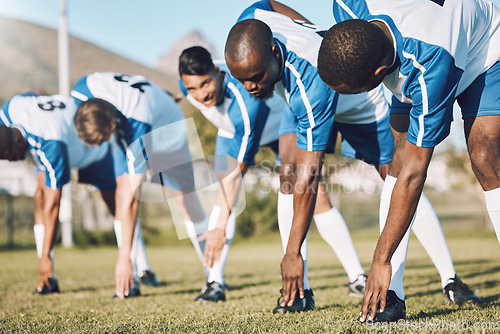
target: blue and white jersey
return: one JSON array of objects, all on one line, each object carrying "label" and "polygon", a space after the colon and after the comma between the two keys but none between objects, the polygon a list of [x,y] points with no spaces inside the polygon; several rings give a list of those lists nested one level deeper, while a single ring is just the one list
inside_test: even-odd
[{"label": "blue and white jersey", "polygon": [[[279,96],[274,96],[266,101],[261,101],[252,96],[237,79],[232,76],[224,63],[215,62],[217,66],[224,74],[224,81],[222,91],[224,96],[220,104],[208,108],[188,93],[182,80],[179,82],[181,90],[193,106],[197,108],[218,130],[218,137],[230,139],[230,143],[226,153],[240,162],[251,163],[260,146],[269,144],[278,140],[279,135],[278,131],[283,108],[288,108],[286,102]],[[217,143],[226,142],[218,139]],[[217,153],[222,151],[216,148]]]},{"label": "blue and white jersey", "polygon": [[[125,172],[132,174],[144,174],[148,168],[139,144],[131,146],[133,142],[137,143],[145,138],[151,139],[157,137],[158,140],[153,141],[153,145],[160,146],[159,150],[167,150],[181,147],[186,144],[187,139],[184,124],[184,114],[173,98],[157,85],[147,80],[141,76],[106,72],[104,73],[94,73],[79,79],[71,93],[77,104],[92,98],[100,98],[112,104],[117,110],[117,129],[113,138],[113,152],[115,163],[115,173],[117,177]],[[178,134],[173,127],[163,127],[179,121]],[[167,134],[161,131],[162,127],[169,130]],[[119,154],[118,150],[124,151]]]},{"label": "blue and white jersey", "polygon": [[333,13],[337,22],[353,18],[359,18],[371,21],[375,20],[384,22],[392,33],[396,52],[394,62],[383,82],[399,101],[411,104],[410,116],[411,121],[407,140],[418,146],[425,147],[433,147],[443,140],[449,133],[449,124],[452,119],[453,102],[474,80],[500,60],[500,10],[486,0],[334,0]]},{"label": "blue and white jersey", "polygon": [[95,148],[85,145],[77,135],[74,126],[73,120],[76,110],[76,106],[72,98],[57,95],[51,96],[29,96],[17,95],[4,104],[0,112],[0,123],[6,126],[19,128],[29,144],[31,157],[36,163],[38,169],[45,172],[46,186],[52,189],[59,189],[70,180],[70,168],[84,168],[104,158],[109,148],[108,142]]},{"label": "blue and white jersey", "polygon": [[387,110],[384,105],[377,109],[378,104],[374,102],[380,96],[379,92],[372,92],[354,95],[340,95],[333,91],[322,81],[317,72],[317,56],[324,29],[314,25],[291,19],[274,11],[271,4],[267,1],[258,1],[243,12],[238,21],[254,18],[263,21],[270,27],[274,37],[281,49],[284,61],[283,75],[280,81],[275,85],[275,92],[282,96],[287,102],[298,120],[297,131],[297,146],[302,149],[310,151],[324,150],[328,146],[334,117],[337,122],[354,123],[369,123],[374,122],[382,118]]}]

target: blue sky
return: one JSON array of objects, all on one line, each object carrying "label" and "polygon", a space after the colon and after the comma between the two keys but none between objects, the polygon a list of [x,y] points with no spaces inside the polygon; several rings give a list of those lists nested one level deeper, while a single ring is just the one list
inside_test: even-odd
[{"label": "blue sky", "polygon": [[[216,49],[218,56],[222,56],[225,40],[228,32],[243,9],[252,4],[255,0],[187,0],[181,1],[163,0],[67,0],[69,33],[132,60],[147,66],[154,67],[161,56],[167,53],[176,42],[191,31],[198,30]],[[57,29],[59,20],[59,0],[0,0],[0,15],[25,20]],[[310,5],[314,1],[294,0],[282,0],[282,2],[297,10],[310,20],[328,28],[333,22],[331,11],[332,0],[314,0],[315,6]]]},{"label": "blue sky", "polygon": [[[69,33],[73,35],[144,65],[154,67],[161,56],[167,53],[176,42],[191,31],[198,30],[216,49],[218,57],[222,56],[225,40],[228,32],[243,9],[252,4],[255,0],[187,0],[181,1],[169,0],[67,0]],[[29,21],[57,29],[59,0],[0,0],[0,15]],[[327,28],[334,23],[331,12],[332,0],[280,0],[284,3],[295,9],[311,21]],[[500,0],[492,0],[496,5],[500,7]]]}]

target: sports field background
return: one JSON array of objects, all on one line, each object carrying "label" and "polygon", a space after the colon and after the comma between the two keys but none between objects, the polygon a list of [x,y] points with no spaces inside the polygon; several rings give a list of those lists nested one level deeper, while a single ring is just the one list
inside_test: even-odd
[{"label": "sports field background", "polygon": [[[372,332],[374,325],[361,325],[356,320],[360,307],[360,299],[347,296],[347,276],[333,252],[316,234],[311,234],[309,246],[309,264],[310,282],[316,297],[316,310],[302,314],[272,315],[272,310],[279,294],[280,284],[279,265],[281,258],[281,248],[279,238],[273,235],[255,240],[241,240],[232,247],[226,270],[226,278],[232,289],[228,291],[226,303],[197,303],[193,301],[204,281],[203,272],[193,249],[186,240],[162,246],[147,247],[150,261],[159,278],[165,285],[158,287],[142,287],[142,297],[125,300],[113,300],[115,247],[98,247],[83,249],[56,249],[56,264],[61,293],[48,296],[31,296],[37,275],[35,251],[28,249],[1,252],[0,291],[0,332],[28,333],[128,333],[132,332],[199,333],[225,333],[229,332],[252,333],[266,332],[275,333],[345,333]],[[428,333],[432,329],[445,332],[455,332],[442,326],[467,326],[468,332],[477,333],[473,326],[495,326],[500,331],[500,254],[496,237],[490,233],[447,233],[448,241],[458,274],[484,301],[481,306],[465,306],[445,305],[437,271],[420,245],[412,238],[404,281],[407,297],[408,323],[399,324],[405,332],[410,332],[410,326],[428,326],[412,329],[412,333]],[[355,245],[364,268],[368,270],[377,234],[358,231],[352,234]]]},{"label": "sports field background", "polygon": [[[116,246],[94,244],[114,243],[114,233],[110,231],[86,235],[87,246],[68,249],[57,246],[55,264],[62,293],[49,296],[32,296],[37,274],[37,262],[32,233],[31,223],[16,230],[14,248],[6,248],[5,225],[1,221],[0,280],[0,332],[28,333],[128,333],[132,332],[205,333],[224,333],[229,332],[252,333],[266,332],[275,333],[334,333],[383,332],[386,328],[358,324],[356,318],[359,313],[361,300],[347,296],[347,277],[340,263],[329,246],[321,239],[313,227],[309,239],[309,268],[310,282],[316,298],[316,310],[302,314],[276,316],[272,314],[281,285],[279,270],[282,252],[278,233],[255,230],[252,235],[245,237],[240,233],[233,243],[226,269],[226,279],[232,289],[226,292],[227,303],[203,304],[193,302],[204,283],[203,271],[189,240],[179,240],[162,207],[154,205],[145,208],[149,215],[143,227],[151,265],[164,285],[156,288],[141,286],[143,297],[127,300],[116,300],[112,298],[114,287],[114,267],[117,254]],[[397,330],[416,333],[427,333],[431,331],[454,332],[458,329],[473,333],[488,333],[500,331],[500,255],[498,242],[486,219],[484,207],[476,193],[463,191],[447,196],[427,190],[441,220],[458,275],[484,300],[481,306],[465,306],[445,305],[437,271],[416,238],[412,236],[404,282],[407,299],[407,322],[398,324]],[[363,266],[368,272],[378,235],[378,195],[340,194],[337,202],[351,231],[352,238]],[[25,211],[20,210],[14,213],[29,220],[30,198],[16,198],[15,208],[26,207]]]}]

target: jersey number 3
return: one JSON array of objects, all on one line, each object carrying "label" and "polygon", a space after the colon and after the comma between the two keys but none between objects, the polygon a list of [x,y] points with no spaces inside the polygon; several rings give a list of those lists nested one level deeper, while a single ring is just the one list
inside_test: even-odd
[{"label": "jersey number 3", "polygon": [[46,111],[53,111],[56,109],[65,109],[66,107],[64,103],[60,101],[50,100],[43,103],[38,103],[38,107],[43,110]]}]

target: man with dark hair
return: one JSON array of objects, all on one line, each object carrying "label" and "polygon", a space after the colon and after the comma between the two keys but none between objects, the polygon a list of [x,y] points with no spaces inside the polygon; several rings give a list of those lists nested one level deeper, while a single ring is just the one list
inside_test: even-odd
[{"label": "man with dark hair", "polygon": [[[296,287],[300,288],[301,262],[296,255],[309,226],[311,203],[315,196],[314,182],[316,177],[324,151],[333,149],[337,132],[343,135],[342,154],[363,160],[378,167],[380,175],[384,178],[393,158],[394,140],[390,131],[388,108],[381,87],[359,95],[340,95],[327,88],[318,75],[316,68],[317,53],[323,32],[309,22],[302,20],[292,20],[275,12],[274,1],[260,1],[245,10],[229,34],[226,46],[226,62],[233,75],[241,81],[249,92],[258,97],[270,96],[275,92],[286,97],[292,112],[291,117],[283,116],[281,125],[293,132],[294,136],[280,138],[280,152],[286,152],[296,157],[296,169],[294,188],[289,191],[293,204],[293,222],[286,252],[282,265],[284,299],[292,303]],[[423,196],[418,210],[417,223],[413,229],[436,265],[443,281],[455,276],[453,265],[439,222],[429,201]],[[404,303],[398,303],[396,317],[405,318]],[[480,299],[469,290],[469,298]],[[402,158],[394,156],[394,164]],[[398,267],[403,267],[404,258]],[[282,145],[288,145],[282,151]]]},{"label": "man with dark hair", "polygon": [[[500,96],[500,10],[490,2],[482,0],[439,1],[389,0],[372,0],[360,1],[336,0],[333,11],[337,22],[326,34],[319,51],[318,70],[323,80],[333,89],[341,93],[352,94],[368,91],[382,82],[392,92],[391,117],[396,142],[403,146],[401,164],[390,169],[391,182],[384,185],[384,189],[389,195],[381,225],[383,229],[376,248],[364,298],[360,320],[365,321],[370,307],[369,319],[376,319],[386,308],[390,308],[389,298],[396,268],[391,267],[391,261],[402,248],[404,253],[408,242],[407,231],[411,224],[423,187],[434,147],[448,136],[453,116],[453,105],[456,100],[462,110],[466,139],[473,170],[483,189],[488,212],[500,242],[500,126],[499,106]],[[453,285],[463,285],[458,279]],[[378,301],[381,308],[377,311]]]},{"label": "man with dark hair", "polygon": [[187,140],[187,131],[182,111],[173,98],[157,85],[141,76],[106,72],[93,73],[79,79],[71,93],[78,106],[74,121],[79,135],[90,144],[97,144],[111,139],[113,151],[114,175],[117,183],[116,198],[116,216],[121,224],[117,230],[119,245],[119,254],[115,270],[116,288],[115,294],[120,299],[139,293],[138,280],[134,279],[136,268],[130,256],[134,241],[140,229],[140,224],[137,218],[141,186],[147,172],[152,171],[152,180],[162,185],[175,196],[186,219],[193,223],[203,223],[207,218],[194,189],[192,159]]},{"label": "man with dark hair", "polygon": [[[283,114],[289,114],[290,110],[285,101],[277,95],[265,101],[258,100],[248,93],[240,82],[231,76],[224,63],[214,64],[208,51],[201,47],[194,47],[184,50],[179,59],[179,73],[181,77],[180,85],[188,100],[206,116],[219,130],[216,143],[216,161],[222,161],[222,165],[236,167],[236,173],[227,170],[223,174],[224,193],[219,195],[219,201],[212,211],[219,211],[223,206],[217,226],[231,226],[234,231],[234,219],[228,219],[228,213],[234,205],[237,191],[241,182],[241,177],[254,162],[254,157],[260,146],[268,146],[278,155],[278,140],[280,136],[280,121]],[[348,289],[349,295],[361,297],[364,289],[365,273],[360,263],[348,229],[340,212],[331,205],[323,185],[319,184],[320,189],[313,216],[319,233],[335,252],[347,273],[350,283]],[[278,224],[285,250],[290,227],[279,211]],[[315,308],[312,290],[305,287],[306,311]],[[224,237],[222,228],[219,235],[211,232],[204,237],[207,246]],[[279,154],[279,166],[288,166],[291,155],[286,153]],[[304,253],[304,281],[308,282],[306,253]],[[275,313],[289,311],[279,305],[274,309]],[[216,254],[221,251],[216,246],[212,254]],[[226,159],[236,161],[233,163],[225,163]],[[295,134],[295,123],[290,133]],[[234,174],[238,177],[227,177]],[[205,257],[210,253],[205,251]]]},{"label": "man with dark hair", "polygon": [[[34,228],[35,243],[39,260],[39,270],[38,281],[34,294],[46,294],[59,292],[59,286],[55,275],[53,246],[57,230],[62,187],[70,181],[70,168],[78,168],[79,182],[91,184],[98,188],[111,214],[115,213],[114,199],[116,186],[113,175],[113,164],[108,143],[91,147],[84,144],[77,136],[73,123],[73,116],[76,111],[76,106],[72,98],[66,98],[58,95],[50,96],[37,96],[33,91],[15,96],[4,104],[0,112],[0,158],[15,161],[24,159],[26,153],[36,163],[38,185],[34,195],[35,207],[35,221]],[[135,243],[133,257],[142,264],[148,261],[141,235]]]}]

